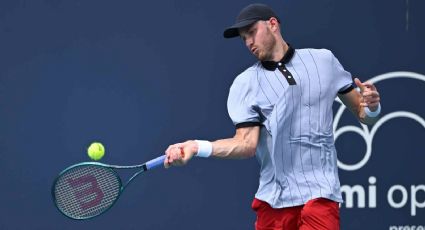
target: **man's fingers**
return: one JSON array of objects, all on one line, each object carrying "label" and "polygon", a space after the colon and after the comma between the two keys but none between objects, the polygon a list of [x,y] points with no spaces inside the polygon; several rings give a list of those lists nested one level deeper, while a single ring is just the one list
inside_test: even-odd
[{"label": "man's fingers", "polygon": [[181,143],[177,143],[179,144],[170,145],[165,152],[166,158],[164,161],[164,167],[167,168],[171,167],[172,166],[181,166],[185,164],[185,158],[184,160],[185,154]]},{"label": "man's fingers", "polygon": [[369,89],[373,91],[376,91],[376,88],[373,83],[372,83],[368,81],[364,82],[362,84]]},{"label": "man's fingers", "polygon": [[354,79],[355,84],[359,87],[361,92],[363,92],[365,88],[365,87],[361,81],[357,78]]},{"label": "man's fingers", "polygon": [[359,87],[361,96],[360,105],[360,106],[365,107],[367,107],[372,110],[376,109],[378,107],[380,100],[380,96],[376,88],[373,84],[373,83],[367,81],[362,83],[358,78],[354,79],[355,84]]},{"label": "man's fingers", "polygon": [[[167,162],[164,162],[164,166],[167,170],[170,166],[171,165]],[[167,161],[166,159],[165,161]]]},{"label": "man's fingers", "polygon": [[370,90],[363,92],[363,96],[370,96],[374,97],[379,96],[379,93],[376,91],[368,91]]},{"label": "man's fingers", "polygon": [[166,157],[164,161],[164,167],[167,168],[171,167],[175,158],[173,156],[173,149],[177,146],[175,145],[171,145],[166,149],[165,153]]},{"label": "man's fingers", "polygon": [[166,156],[164,160],[164,166],[165,168],[169,168],[171,165],[170,160],[168,156]]},{"label": "man's fingers", "polygon": [[367,92],[363,92],[362,95],[363,99],[367,101],[374,100],[379,100],[380,98],[380,96],[378,92],[374,91],[365,91]]},{"label": "man's fingers", "polygon": [[379,106],[379,102],[371,102],[370,104],[369,102],[369,107],[378,107]]},{"label": "man's fingers", "polygon": [[179,148],[175,148],[174,150],[173,148],[172,155],[172,159],[175,160],[181,160],[181,153]]}]

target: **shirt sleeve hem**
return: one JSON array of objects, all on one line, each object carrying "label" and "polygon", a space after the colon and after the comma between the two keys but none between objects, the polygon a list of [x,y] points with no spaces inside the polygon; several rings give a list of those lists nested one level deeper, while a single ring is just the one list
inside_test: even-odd
[{"label": "shirt sleeve hem", "polygon": [[238,128],[242,128],[249,127],[259,126],[263,125],[259,122],[241,122],[243,123],[239,123],[235,125],[237,129]]}]

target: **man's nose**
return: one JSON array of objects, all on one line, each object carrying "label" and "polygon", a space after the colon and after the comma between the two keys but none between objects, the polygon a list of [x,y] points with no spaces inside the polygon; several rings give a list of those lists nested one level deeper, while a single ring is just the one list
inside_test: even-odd
[{"label": "man's nose", "polygon": [[253,44],[253,39],[251,38],[246,38],[245,43],[248,48],[251,49],[251,47]]}]

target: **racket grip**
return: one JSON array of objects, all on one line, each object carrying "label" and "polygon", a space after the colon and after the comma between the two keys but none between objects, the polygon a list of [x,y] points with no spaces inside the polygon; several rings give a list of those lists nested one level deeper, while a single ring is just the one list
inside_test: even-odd
[{"label": "racket grip", "polygon": [[161,155],[163,156],[158,157],[147,162],[146,161],[146,166],[147,170],[149,170],[157,167],[161,165],[163,165],[166,155]]}]

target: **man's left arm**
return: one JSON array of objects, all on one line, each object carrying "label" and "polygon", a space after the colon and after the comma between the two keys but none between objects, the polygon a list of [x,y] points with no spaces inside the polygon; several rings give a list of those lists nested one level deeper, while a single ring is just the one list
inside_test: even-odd
[{"label": "man's left arm", "polygon": [[370,125],[374,124],[379,118],[380,109],[380,97],[379,93],[374,85],[370,82],[366,82],[362,83],[359,79],[355,78],[354,80],[356,85],[360,88],[360,92],[356,90],[352,90],[345,94],[339,94],[338,96],[347,108],[358,118],[360,122]]}]

